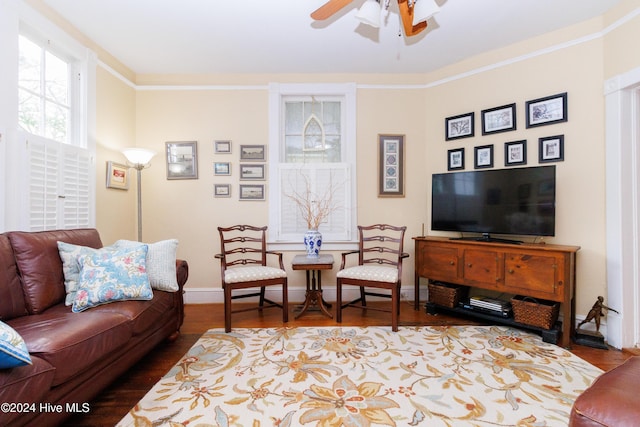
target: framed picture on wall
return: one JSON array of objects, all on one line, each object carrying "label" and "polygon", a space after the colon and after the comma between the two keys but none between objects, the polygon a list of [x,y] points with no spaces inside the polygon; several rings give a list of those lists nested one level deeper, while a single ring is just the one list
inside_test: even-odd
[{"label": "framed picture on wall", "polygon": [[198,179],[197,156],[197,141],[190,141],[188,142],[166,142],[167,180],[187,179]]},{"label": "framed picture on wall", "polygon": [[229,184],[214,184],[214,196],[217,197],[231,197],[231,185]]},{"label": "framed picture on wall", "polygon": [[214,165],[214,175],[227,175],[225,176],[231,175],[231,163],[229,162],[215,162]]},{"label": "framed picture on wall", "polygon": [[448,161],[448,171],[457,170],[462,170],[465,168],[464,157],[464,148],[458,148],[456,149],[452,149],[447,151]]},{"label": "framed picture on wall", "polygon": [[230,154],[231,152],[231,141],[229,140],[216,140],[214,143],[214,150],[216,154]]},{"label": "framed picture on wall", "polygon": [[249,161],[265,161],[266,157],[265,145],[240,145],[240,160]]},{"label": "framed picture on wall", "polygon": [[265,188],[264,184],[254,184],[250,185],[246,184],[241,184],[239,187],[239,200],[244,201],[248,201],[253,200],[257,201],[261,200],[265,200]]},{"label": "framed picture on wall", "polygon": [[447,141],[461,138],[472,137],[474,136],[474,112],[464,114],[445,118],[445,138]]},{"label": "framed picture on wall", "polygon": [[487,145],[483,146],[479,146],[474,148],[474,169],[480,169],[489,168],[493,167],[493,145]]},{"label": "framed picture on wall", "polygon": [[265,164],[240,164],[240,180],[265,180]]},{"label": "framed picture on wall", "polygon": [[539,138],[539,163],[552,162],[564,161],[564,135],[559,135],[547,137]]},{"label": "framed picture on wall", "polygon": [[484,110],[481,112],[482,118],[482,135],[501,132],[511,131],[516,129],[516,103],[511,104]]},{"label": "framed picture on wall", "polygon": [[526,165],[527,163],[527,140],[519,140],[521,141],[506,142],[504,150],[505,158],[505,166]]},{"label": "framed picture on wall", "polygon": [[404,197],[404,135],[378,135],[379,153],[379,188],[378,197]]},{"label": "framed picture on wall", "polygon": [[129,168],[125,165],[109,161],[107,163],[107,172],[106,187],[111,188],[125,190],[129,189]]},{"label": "framed picture on wall", "polygon": [[558,123],[567,121],[567,92],[532,100],[526,102],[526,126],[527,128]]}]

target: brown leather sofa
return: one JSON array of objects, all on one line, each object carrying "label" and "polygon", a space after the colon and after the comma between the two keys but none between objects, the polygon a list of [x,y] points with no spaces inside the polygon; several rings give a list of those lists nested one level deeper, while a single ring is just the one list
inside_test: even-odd
[{"label": "brown leather sofa", "polygon": [[571,427],[630,427],[640,425],[640,396],[638,392],[638,384],[640,384],[640,356],[636,356],[629,359],[619,366],[603,374],[586,390],[576,399],[572,408],[569,425]]},{"label": "brown leather sofa", "polygon": [[0,370],[0,404],[15,403],[13,407],[5,405],[0,413],[0,426],[36,425],[41,426],[58,425],[75,411],[82,412],[90,411],[90,401],[108,385],[165,340],[177,338],[183,320],[183,287],[188,277],[188,264],[182,260],[176,260],[178,292],[153,291],[153,299],[146,301],[119,301],[98,306],[79,313],[72,312],[71,307],[65,305],[65,292],[63,268],[57,245],[58,241],[100,249],[103,245],[96,229],[76,229],[39,232],[8,232],[0,235],[0,319],[18,332],[24,340],[33,364]]}]

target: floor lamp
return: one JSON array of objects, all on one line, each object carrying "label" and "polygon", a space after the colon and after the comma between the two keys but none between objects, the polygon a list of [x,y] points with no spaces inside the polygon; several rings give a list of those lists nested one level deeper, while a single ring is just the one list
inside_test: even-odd
[{"label": "floor lamp", "polygon": [[155,151],[142,148],[127,148],[122,151],[126,158],[127,158],[128,166],[137,170],[137,206],[138,224],[137,228],[138,236],[138,241],[142,242],[142,209],[141,186],[141,171],[150,166],[150,160],[156,153]]}]

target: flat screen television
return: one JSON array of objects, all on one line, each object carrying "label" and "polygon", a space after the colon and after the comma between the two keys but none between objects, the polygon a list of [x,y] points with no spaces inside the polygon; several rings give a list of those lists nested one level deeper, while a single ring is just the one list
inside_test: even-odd
[{"label": "flat screen television", "polygon": [[432,205],[431,226],[432,230],[478,233],[482,236],[469,236],[460,238],[479,240],[504,240],[491,237],[491,234],[525,236],[553,236],[555,232],[556,172],[555,165],[534,167],[482,170],[433,174],[432,179]]}]

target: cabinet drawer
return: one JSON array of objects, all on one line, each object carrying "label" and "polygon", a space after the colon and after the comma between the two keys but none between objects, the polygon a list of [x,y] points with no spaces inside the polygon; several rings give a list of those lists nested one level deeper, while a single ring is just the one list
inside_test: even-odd
[{"label": "cabinet drawer", "polygon": [[503,273],[502,263],[503,255],[499,252],[488,250],[464,250],[463,273],[465,284],[472,285],[485,285],[497,284],[502,281]]},{"label": "cabinet drawer", "polygon": [[562,259],[552,255],[544,255],[521,253],[505,253],[505,285],[513,289],[515,293],[520,293],[540,298],[545,298],[555,300],[562,297],[562,292],[558,289],[562,282],[558,280],[565,273],[561,270],[563,266]]},{"label": "cabinet drawer", "polygon": [[458,270],[458,249],[444,246],[426,245],[421,245],[418,255],[421,261],[417,263],[419,266],[419,275],[423,277],[427,277],[434,280],[449,281],[453,282],[457,281],[459,277]]}]

